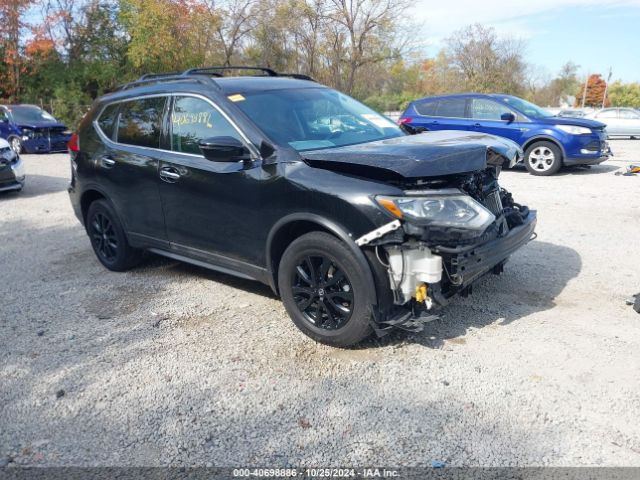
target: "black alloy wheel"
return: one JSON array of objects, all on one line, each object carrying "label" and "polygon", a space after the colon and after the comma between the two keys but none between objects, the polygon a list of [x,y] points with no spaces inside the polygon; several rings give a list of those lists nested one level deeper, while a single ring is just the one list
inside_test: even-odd
[{"label": "black alloy wheel", "polygon": [[133,248],[129,245],[127,238],[119,220],[119,218],[111,204],[107,200],[101,199],[93,202],[89,207],[86,217],[86,229],[94,251],[99,261],[108,269],[114,271],[125,271],[136,265],[142,259],[142,253],[139,249]]},{"label": "black alloy wheel", "polygon": [[97,254],[106,262],[111,263],[117,258],[118,244],[118,239],[110,219],[104,213],[98,212],[92,216],[89,224],[92,243]]},{"label": "black alloy wheel", "polygon": [[298,308],[306,320],[316,327],[329,330],[339,329],[349,321],[353,312],[353,288],[346,274],[338,267],[333,259],[323,255],[310,255],[303,258],[297,266],[291,287],[294,299]]},{"label": "black alloy wheel", "polygon": [[371,280],[372,271],[366,258],[357,255],[357,251],[336,237],[326,232],[313,231],[298,237],[287,248],[283,254],[278,266],[278,289],[286,309],[293,322],[301,331],[314,340],[334,346],[345,347],[359,343],[373,332],[371,324],[371,314],[376,302],[375,286]]}]

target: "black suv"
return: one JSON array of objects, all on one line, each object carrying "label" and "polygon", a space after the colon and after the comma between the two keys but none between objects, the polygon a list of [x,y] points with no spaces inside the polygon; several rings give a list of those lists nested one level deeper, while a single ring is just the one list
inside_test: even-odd
[{"label": "black suv", "polygon": [[354,345],[375,331],[379,336],[396,327],[417,331],[451,295],[469,293],[472,282],[488,272],[499,273],[508,257],[533,237],[536,213],[514,202],[510,193],[498,186],[497,177],[503,164],[518,161],[522,151],[511,141],[479,133],[402,131],[396,124],[349,97],[300,75],[282,75],[268,69],[253,69],[258,75],[224,76],[229,69],[213,67],[176,74],[145,76],[97,100],[70,141],[72,176],[69,191],[76,216],[83,222],[97,257],[106,268],[117,271],[129,270],[147,251],[268,284],[281,297],[291,318],[304,333],[319,341],[338,346]]}]

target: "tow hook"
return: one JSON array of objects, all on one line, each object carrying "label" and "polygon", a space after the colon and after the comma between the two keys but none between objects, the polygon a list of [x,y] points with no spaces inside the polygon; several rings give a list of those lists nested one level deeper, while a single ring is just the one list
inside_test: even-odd
[{"label": "tow hook", "polygon": [[428,285],[425,283],[420,283],[416,288],[415,294],[414,299],[415,297],[416,302],[424,304],[427,310],[431,309],[433,305],[433,301],[428,295]]}]

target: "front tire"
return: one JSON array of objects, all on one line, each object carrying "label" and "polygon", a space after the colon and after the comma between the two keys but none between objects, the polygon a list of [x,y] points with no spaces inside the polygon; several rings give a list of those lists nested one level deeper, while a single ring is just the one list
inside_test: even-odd
[{"label": "front tire", "polygon": [[280,263],[278,274],[278,284],[281,297],[286,309],[296,326],[309,337],[319,342],[334,346],[345,347],[361,342],[373,332],[370,323],[372,301],[375,297],[366,280],[370,272],[365,271],[352,251],[342,242],[332,235],[322,232],[311,232],[300,237],[292,242],[284,253]]},{"label": "front tire", "polygon": [[95,200],[89,207],[86,219],[86,227],[94,252],[101,263],[108,269],[114,271],[125,271],[133,267],[140,261],[142,254],[140,250],[132,248],[128,242],[123,228],[115,211],[109,202],[105,200]]},{"label": "front tire", "polygon": [[526,149],[524,157],[524,164],[530,174],[538,176],[549,176],[558,172],[562,165],[562,153],[559,147],[553,143],[545,141],[535,142]]},{"label": "front tire", "polygon": [[12,150],[18,155],[23,152],[22,151],[22,146],[20,138],[16,136],[11,136],[7,140]]}]

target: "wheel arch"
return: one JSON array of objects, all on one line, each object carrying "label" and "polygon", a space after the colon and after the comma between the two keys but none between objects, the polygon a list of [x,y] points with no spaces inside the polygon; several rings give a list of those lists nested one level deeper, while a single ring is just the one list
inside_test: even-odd
[{"label": "wheel arch", "polygon": [[273,226],[267,238],[266,253],[266,263],[269,274],[269,283],[275,293],[279,295],[277,282],[279,262],[287,247],[297,238],[307,233],[315,231],[323,231],[337,237],[353,252],[358,262],[363,269],[369,289],[373,296],[371,300],[373,305],[377,305],[377,292],[370,265],[363,251],[356,244],[350,233],[338,223],[320,215],[307,213],[295,213],[282,218]]},{"label": "wheel arch", "polygon": [[544,141],[552,143],[559,148],[562,155],[561,161],[563,162],[566,157],[566,153],[564,147],[560,141],[556,138],[550,135],[536,135],[528,139],[527,139],[522,148],[525,153],[528,148],[534,144],[538,142],[542,142]]},{"label": "wheel arch", "polygon": [[100,199],[104,199],[110,202],[106,194],[97,188],[91,187],[83,192],[80,198],[80,202],[83,225],[84,223],[86,226],[86,219],[89,207],[93,202]]}]

